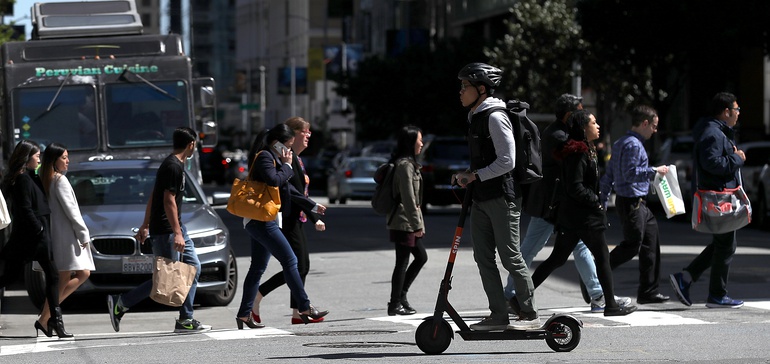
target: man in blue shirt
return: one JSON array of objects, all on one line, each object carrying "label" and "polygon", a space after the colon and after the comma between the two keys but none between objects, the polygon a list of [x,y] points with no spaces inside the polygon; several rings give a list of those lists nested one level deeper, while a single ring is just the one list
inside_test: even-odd
[{"label": "man in blue shirt", "polygon": [[600,196],[602,203],[606,205],[608,195],[614,189],[616,193],[616,207],[620,218],[624,239],[610,252],[610,263],[612,270],[639,255],[639,282],[637,304],[660,303],[670,299],[659,292],[660,260],[660,248],[658,227],[654,215],[646,205],[645,198],[649,191],[650,181],[657,173],[664,175],[668,172],[668,166],[651,167],[643,143],[657,131],[659,119],[655,110],[649,106],[639,105],[632,110],[632,127],[627,133],[613,144],[612,155],[604,176],[600,179],[601,192]]}]

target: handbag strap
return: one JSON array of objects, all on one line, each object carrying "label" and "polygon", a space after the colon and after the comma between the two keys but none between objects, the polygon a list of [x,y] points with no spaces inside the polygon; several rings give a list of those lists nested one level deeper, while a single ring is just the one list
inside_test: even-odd
[{"label": "handbag strap", "polygon": [[[266,150],[259,150],[255,155],[249,167],[249,179],[252,180],[251,175],[251,174],[254,171],[253,166],[259,155],[260,154]],[[274,168],[277,164],[274,157],[273,160],[274,166]]]}]

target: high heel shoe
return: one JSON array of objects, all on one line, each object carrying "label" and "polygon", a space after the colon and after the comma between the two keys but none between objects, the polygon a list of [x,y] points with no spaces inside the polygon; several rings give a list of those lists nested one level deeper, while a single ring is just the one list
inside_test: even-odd
[{"label": "high heel shoe", "polygon": [[52,336],[54,331],[59,338],[71,338],[75,336],[69,333],[65,330],[62,318],[61,308],[56,306],[54,316],[48,320],[48,329]]},{"label": "high heel shoe", "polygon": [[260,315],[255,314],[252,310],[251,315],[251,317],[253,321],[257,323],[261,323],[261,320]]},{"label": "high heel shoe", "polygon": [[312,305],[310,305],[310,309],[309,310],[310,312],[308,316],[314,320],[317,320],[322,318],[328,314],[329,312],[328,310],[320,311],[317,309]]},{"label": "high heel shoe", "polygon": [[250,314],[245,320],[238,317],[236,317],[236,321],[238,329],[242,331],[244,323],[247,327],[248,327],[252,329],[264,328],[266,326],[265,325],[254,321],[253,317]]},{"label": "high heel shoe", "polygon": [[41,331],[48,337],[52,337],[52,333],[46,328],[38,321],[36,319],[34,326],[36,330],[36,336],[39,336],[39,331]]}]

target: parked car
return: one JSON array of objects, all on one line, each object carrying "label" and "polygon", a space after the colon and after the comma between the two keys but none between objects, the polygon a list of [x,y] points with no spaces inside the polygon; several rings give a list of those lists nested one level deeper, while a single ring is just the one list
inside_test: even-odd
[{"label": "parked car", "polygon": [[424,188],[423,208],[427,208],[426,204],[441,206],[453,204],[461,204],[464,196],[464,189],[451,186],[451,176],[456,173],[467,170],[470,165],[470,156],[468,144],[465,137],[443,137],[425,136],[423,150],[418,159],[422,167],[422,172],[425,189]]},{"label": "parked car", "polygon": [[394,140],[386,140],[374,142],[366,146],[361,149],[360,156],[373,157],[380,157],[384,158],[389,159],[396,147],[397,142]]},{"label": "parked car", "polygon": [[387,162],[387,159],[380,157],[349,157],[342,160],[338,167],[329,176],[327,182],[327,195],[331,204],[338,202],[342,204],[346,203],[348,199],[371,199],[374,193],[376,185],[373,179],[374,173],[379,166]]},{"label": "parked car", "polygon": [[746,157],[746,161],[741,169],[742,180],[742,184],[751,201],[757,199],[759,190],[760,173],[770,157],[770,141],[757,141],[739,144],[737,148],[744,151]]},{"label": "parked car", "polygon": [[653,165],[675,165],[680,187],[686,206],[691,202],[693,193],[692,189],[693,167],[693,155],[694,141],[691,134],[674,135],[666,139],[661,146],[660,153],[660,159]]},{"label": "parked car", "polygon": [[[92,240],[90,245],[96,268],[76,293],[114,293],[127,291],[152,278],[153,256],[150,244],[141,244],[133,237],[143,220],[149,195],[152,191],[159,162],[147,160],[105,160],[70,164],[66,175],[73,187],[85,222],[89,229]],[[238,279],[235,256],[231,248],[228,229],[207,200],[202,189],[190,173],[186,171],[186,187],[183,192],[182,219],[194,244],[201,263],[201,269],[196,298],[196,302],[206,305],[225,306],[231,302],[236,292]],[[30,299],[38,308],[43,305],[45,281],[43,274],[32,269],[32,264],[25,266],[25,282]]]},{"label": "parked car", "polygon": [[327,158],[322,155],[318,155],[314,156],[300,156],[305,167],[305,171],[310,181],[309,190],[311,191],[311,195],[318,191],[326,191],[327,187],[327,182],[331,167],[331,157]]}]

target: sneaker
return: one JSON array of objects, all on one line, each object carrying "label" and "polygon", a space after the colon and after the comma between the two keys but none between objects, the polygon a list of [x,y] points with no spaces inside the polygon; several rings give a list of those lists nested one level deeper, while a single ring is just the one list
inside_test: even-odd
[{"label": "sneaker", "polygon": [[532,319],[520,319],[516,320],[511,324],[507,326],[507,330],[523,330],[538,329],[541,325],[539,317],[536,317]]},{"label": "sneaker", "polygon": [[211,330],[211,326],[202,324],[198,321],[194,319],[186,319],[181,321],[180,320],[176,320],[175,328],[174,333],[201,332]]},{"label": "sneaker", "polygon": [[683,275],[680,271],[679,273],[669,274],[670,282],[675,293],[678,298],[683,304],[687,306],[691,306],[692,302],[689,296],[689,289],[692,282],[685,282]]},{"label": "sneaker", "polygon": [[120,326],[119,328],[121,318],[122,318],[126,311],[119,303],[120,299],[120,295],[107,295],[107,301],[110,318],[112,326],[115,332],[119,332]]},{"label": "sneaker", "polygon": [[744,305],[744,301],[740,300],[734,300],[727,296],[725,296],[720,299],[718,299],[710,295],[707,300],[706,307],[711,308],[739,308]]},{"label": "sneaker", "polygon": [[600,298],[590,300],[590,308],[592,313],[600,313],[604,312],[605,304],[604,296],[603,295],[599,297]]},{"label": "sneaker", "polygon": [[480,331],[486,331],[503,330],[507,329],[509,323],[508,319],[494,319],[490,317],[486,317],[479,322],[469,326],[471,330]]},{"label": "sneaker", "polygon": [[[605,301],[603,295],[596,299],[591,299],[591,313],[600,313],[604,312],[605,305]],[[630,305],[632,301],[630,297],[615,296],[615,300],[618,304],[618,305],[622,307]]]}]

